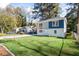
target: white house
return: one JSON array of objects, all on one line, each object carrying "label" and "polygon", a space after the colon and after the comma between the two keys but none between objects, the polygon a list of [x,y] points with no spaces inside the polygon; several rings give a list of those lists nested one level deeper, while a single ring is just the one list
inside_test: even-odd
[{"label": "white house", "polygon": [[66,18],[62,17],[57,17],[49,19],[40,21],[37,22],[37,35],[45,35],[52,36],[61,37],[65,37],[66,36],[67,22]]}]

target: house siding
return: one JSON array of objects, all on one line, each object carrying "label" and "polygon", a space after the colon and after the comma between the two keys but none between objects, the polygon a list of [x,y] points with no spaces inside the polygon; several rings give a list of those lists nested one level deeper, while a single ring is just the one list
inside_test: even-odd
[{"label": "house siding", "polygon": [[53,27],[52,21],[51,20],[48,24],[49,28],[64,28],[64,20],[59,20],[59,26]]}]

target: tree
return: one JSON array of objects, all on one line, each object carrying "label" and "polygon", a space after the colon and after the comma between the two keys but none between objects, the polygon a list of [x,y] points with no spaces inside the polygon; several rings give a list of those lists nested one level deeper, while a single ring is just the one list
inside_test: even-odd
[{"label": "tree", "polygon": [[24,16],[21,14],[17,15],[16,14],[17,26],[17,27],[21,27],[26,26],[26,20],[25,16]]},{"label": "tree", "polygon": [[15,16],[17,20],[17,27],[21,27],[26,26],[26,17],[25,13],[22,8],[18,7],[16,8],[15,8],[14,12],[16,13],[13,13],[17,16]]},{"label": "tree", "polygon": [[53,3],[35,3],[34,5],[34,9],[33,14],[34,12],[34,18],[33,16],[34,19],[39,18],[41,20],[49,19],[49,18],[57,16],[59,7],[59,4]]},{"label": "tree", "polygon": [[[79,39],[79,4],[77,3],[69,3],[68,5],[72,7],[68,9],[69,11],[69,12],[66,16],[68,20],[68,25],[71,25],[69,26],[71,30],[68,31],[73,31],[77,34],[78,35],[74,37],[78,37],[75,39]],[[73,30],[73,29],[74,29],[75,30]]]},{"label": "tree", "polygon": [[26,25],[26,16],[22,9],[18,7],[16,8],[14,8],[9,6],[4,9],[0,9],[0,32],[5,33],[11,31],[13,30],[11,29],[18,27],[22,27]]},{"label": "tree", "polygon": [[79,4],[76,5],[78,6],[77,13],[77,31],[78,41],[79,39]]},{"label": "tree", "polygon": [[1,33],[5,33],[12,30],[15,26],[16,28],[16,22],[15,18],[11,16],[6,14],[7,13],[0,13],[0,27]]},{"label": "tree", "polygon": [[67,32],[70,33],[72,31],[76,31],[76,27],[77,19],[76,21],[77,17],[77,12],[74,10],[77,10],[73,7],[74,8],[70,8],[66,11],[70,10],[69,11],[66,15],[67,21]]},{"label": "tree", "polygon": [[26,25],[26,17],[25,13],[22,8],[18,7],[14,8],[11,6],[12,7],[8,6],[6,9],[6,12],[10,15],[15,17],[16,18],[17,26],[18,27],[22,27]]}]

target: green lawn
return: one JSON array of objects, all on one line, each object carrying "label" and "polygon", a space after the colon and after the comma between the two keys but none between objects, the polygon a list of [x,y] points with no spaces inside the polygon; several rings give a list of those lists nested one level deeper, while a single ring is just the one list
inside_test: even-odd
[{"label": "green lawn", "polygon": [[41,56],[39,55],[44,56],[52,56],[57,55],[55,56],[59,55],[60,50],[62,45],[62,40],[64,40],[64,46],[62,50],[61,55],[79,55],[79,47],[75,42],[75,40],[71,39],[65,39],[53,37],[49,37],[37,36],[27,36],[29,37],[19,38],[15,40],[14,39],[12,40],[4,39],[6,40],[0,40],[0,43],[2,43],[12,52],[17,56]]}]

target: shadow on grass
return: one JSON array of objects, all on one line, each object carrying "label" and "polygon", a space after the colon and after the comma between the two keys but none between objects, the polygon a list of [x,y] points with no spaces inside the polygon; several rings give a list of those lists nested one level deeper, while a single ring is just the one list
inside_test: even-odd
[{"label": "shadow on grass", "polygon": [[64,37],[58,37],[54,36],[42,35],[33,35],[31,36],[42,37],[47,37],[54,38],[63,39],[67,39]]},{"label": "shadow on grass", "polygon": [[[79,43],[77,43],[74,41],[73,43],[75,44],[66,44],[69,46],[67,48],[69,49],[66,49],[66,46],[65,49],[62,50],[62,55],[65,54],[63,55],[72,56],[79,56]],[[71,49],[72,49],[72,50],[71,51]]]},{"label": "shadow on grass", "polygon": [[0,43],[12,42],[15,40],[0,40]]},{"label": "shadow on grass", "polygon": [[40,53],[40,48],[39,46],[39,50],[34,49],[30,47],[28,47],[22,44],[17,41],[13,40],[0,40],[0,43],[4,43],[13,42],[17,43],[18,45],[23,47],[34,51],[41,54],[41,55],[46,56],[48,55],[46,54],[45,54],[41,52]]},{"label": "shadow on grass", "polygon": [[[49,45],[51,42],[51,41],[46,42],[44,43],[40,41],[38,41],[38,44],[31,43],[32,41],[28,42],[27,43],[29,44],[36,47],[37,49],[38,50],[43,53],[44,51],[46,55],[55,55],[55,54],[58,55],[61,48],[61,46],[59,47],[54,47],[56,46],[52,47],[54,46],[49,46]],[[44,48],[45,46],[45,50]],[[52,43],[53,43],[54,42],[52,42]],[[41,45],[38,45],[39,44]],[[50,54],[48,54],[48,53],[49,53]]]},{"label": "shadow on grass", "polygon": [[[79,51],[73,51],[75,50],[71,51],[70,51],[63,49],[61,55],[68,56],[79,56]],[[73,49],[73,48],[72,47],[72,49]]]},{"label": "shadow on grass", "polygon": [[[44,44],[40,42],[37,43],[39,44],[39,43],[43,45],[37,45],[29,42],[26,42],[31,45],[37,47],[35,48],[29,47],[19,42],[17,42],[18,44],[19,45],[28,49],[30,49],[36,52],[41,54],[43,56],[54,55],[58,55],[59,53],[60,48],[54,47],[49,46],[48,43]],[[46,47],[45,49],[43,48]]]},{"label": "shadow on grass", "polygon": [[[47,45],[51,42],[42,43],[41,41],[39,41],[38,44],[42,44],[43,45],[39,46],[35,44],[29,42],[25,42],[33,46],[37,47],[37,50],[36,48],[28,47],[28,46],[21,43],[15,40],[0,40],[0,43],[4,43],[13,42],[18,44],[18,45],[23,47],[34,51],[41,54],[43,56],[54,55],[58,55],[60,50],[60,48]],[[46,47],[46,49],[43,48]],[[52,43],[53,43],[53,42],[52,41]]]},{"label": "shadow on grass", "polygon": [[18,42],[17,43],[21,46],[27,48],[36,52],[39,53],[44,56],[47,56],[47,54],[45,54],[40,51],[40,47],[39,46],[39,50],[31,48],[32,47],[28,47]]}]

